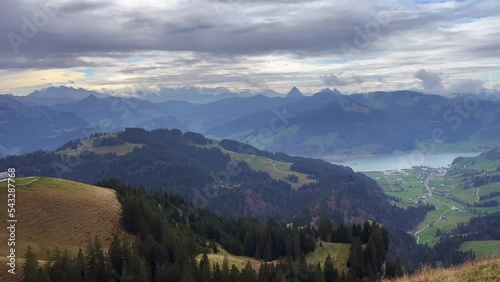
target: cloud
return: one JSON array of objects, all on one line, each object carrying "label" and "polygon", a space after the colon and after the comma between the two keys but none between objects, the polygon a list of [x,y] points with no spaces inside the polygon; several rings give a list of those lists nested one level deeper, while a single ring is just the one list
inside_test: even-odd
[{"label": "cloud", "polygon": [[349,76],[345,75],[328,74],[326,75],[321,75],[320,77],[324,84],[324,85],[329,86],[345,86],[350,85],[361,84],[365,82],[365,79],[358,75]]},{"label": "cloud", "polygon": [[[93,87],[128,85],[143,80],[144,76],[158,76],[163,83],[177,83],[187,85],[205,85],[248,86],[247,81],[265,81],[267,86],[284,91],[297,84],[306,92],[325,85],[340,86],[351,91],[393,90],[404,85],[409,88],[418,86],[413,76],[420,70],[439,70],[454,79],[466,77],[471,74],[486,74],[496,71],[497,65],[493,64],[500,56],[500,2],[496,0],[472,1],[435,1],[423,4],[413,1],[398,1],[396,7],[391,0],[360,1],[298,0],[251,1],[247,0],[131,0],[127,1],[111,0],[78,1],[74,0],[3,0],[0,12],[0,68],[7,71],[65,69],[93,67],[99,74],[78,83]],[[420,74],[419,82],[433,91],[442,89],[436,77],[426,72]],[[7,34],[15,34],[23,38],[16,53]],[[61,3],[56,12],[48,14],[43,7],[52,2]],[[44,12],[48,15],[47,23],[39,26],[33,20]],[[22,35],[27,25],[35,25],[37,31],[28,37]],[[143,61],[132,64],[123,64],[127,57],[145,57]],[[342,44],[355,47],[355,52],[347,59]],[[318,73],[329,74],[318,81]],[[341,75],[342,70],[349,70],[349,76]],[[384,83],[371,78],[384,77]],[[332,62],[318,66],[318,61]],[[490,84],[498,84],[498,79]]]},{"label": "cloud", "polygon": [[325,85],[330,86],[345,86],[350,84],[350,81],[347,79],[341,78],[336,75],[332,74],[328,74],[330,75],[322,75],[321,78],[323,80]]},{"label": "cloud", "polygon": [[447,93],[454,94],[480,94],[484,92],[485,91],[484,84],[485,82],[481,80],[471,79],[466,79],[464,80],[463,80],[452,82],[446,90]]},{"label": "cloud", "polygon": [[421,80],[424,91],[428,93],[442,93],[443,91],[443,87],[441,75],[438,73],[429,71],[422,69],[421,69],[415,74],[415,78]]}]

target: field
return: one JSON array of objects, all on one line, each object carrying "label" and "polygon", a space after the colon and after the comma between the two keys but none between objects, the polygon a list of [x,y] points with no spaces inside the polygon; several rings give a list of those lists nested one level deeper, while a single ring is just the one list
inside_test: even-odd
[{"label": "field", "polygon": [[[279,161],[275,161],[264,157],[254,155],[246,154],[242,154],[226,150],[220,147],[219,147],[224,153],[229,154],[232,160],[243,161],[247,163],[252,169],[269,173],[270,177],[277,180],[282,180],[287,182],[295,189],[299,188],[305,184],[315,183],[317,181],[310,179],[308,179],[306,174],[290,170],[292,163],[283,162]],[[299,181],[293,182],[286,178],[290,175],[295,175]]]},{"label": "field", "polygon": [[328,255],[330,255],[336,268],[341,272],[343,270],[347,270],[346,264],[348,259],[349,253],[350,244],[340,243],[330,243],[322,242],[322,246],[318,243],[314,252],[306,256],[306,260],[308,264],[313,263],[320,263],[323,265],[325,260]]},{"label": "field", "polygon": [[[133,238],[122,230],[120,222],[121,207],[114,191],[93,186],[60,179],[44,178],[25,178],[16,180],[16,227],[16,248],[18,257],[22,257],[27,247],[31,246],[41,260],[44,256],[46,251],[57,247],[62,250],[67,249],[75,255],[79,247],[85,248],[87,240],[97,235],[105,248],[109,246],[114,235],[117,234],[123,238],[132,240]],[[0,217],[7,220],[7,183],[3,181],[0,185]],[[3,231],[0,235],[0,241],[7,242],[7,233]],[[0,252],[3,254],[7,252],[7,244],[0,244]]]},{"label": "field", "polygon": [[[97,154],[101,154],[114,153],[120,156],[125,155],[131,152],[136,148],[140,148],[144,146],[143,144],[135,144],[127,142],[124,142],[124,144],[111,146],[94,146],[94,141],[99,137],[91,137],[82,140],[76,149],[69,149],[58,151],[59,154],[74,156],[79,154],[82,152],[92,152]],[[115,137],[117,134],[110,134],[106,137]]]},{"label": "field", "polygon": [[432,269],[426,266],[418,272],[418,273],[393,280],[385,280],[386,282],[390,281],[397,282],[464,282],[472,281],[483,282],[494,282],[499,281],[500,273],[500,258],[490,258],[471,262],[457,267],[442,269],[444,268]]},{"label": "field", "polygon": [[460,249],[466,251],[471,250],[475,251],[477,257],[486,257],[492,255],[498,254],[498,250],[500,250],[500,241],[498,240],[491,240],[487,241],[467,241],[463,243],[460,247]]},{"label": "field", "polygon": [[[447,232],[456,227],[458,223],[467,221],[471,218],[483,213],[500,211],[500,206],[492,207],[474,207],[475,203],[482,203],[496,198],[489,199],[481,201],[479,197],[487,195],[492,192],[500,191],[500,183],[490,183],[474,187],[474,177],[486,175],[499,175],[497,168],[500,164],[500,160],[488,160],[484,154],[478,157],[465,159],[445,170],[418,167],[406,170],[387,172],[370,172],[366,174],[377,181],[387,195],[397,197],[397,201],[390,201],[395,205],[405,208],[425,204],[432,204],[436,209],[427,213],[426,217],[412,232],[419,243],[433,245],[439,240],[439,236],[435,236],[437,232]],[[429,193],[429,189],[432,189],[432,197],[424,198]]]},{"label": "field", "polygon": [[[233,264],[240,270],[244,269],[247,263],[250,262],[254,270],[258,271],[260,267],[263,262],[250,257],[242,256],[236,256],[229,253],[225,250],[219,245],[218,247],[219,253],[211,253],[207,254],[209,261],[213,264],[218,263],[221,267],[225,258],[228,262],[229,268],[231,268]],[[196,258],[199,262],[204,254],[199,254]]]},{"label": "field", "polygon": [[[328,254],[330,255],[333,260],[335,267],[340,271],[347,269],[346,264],[348,257],[350,244],[336,243],[327,243],[323,242],[321,247],[319,243],[318,243],[314,252],[311,253],[306,256],[306,261],[308,264],[320,262],[322,266]],[[242,256],[235,256],[230,254],[225,250],[219,246],[219,251],[217,254],[213,253],[207,254],[210,261],[213,264],[217,263],[221,266],[224,260],[227,259],[230,268],[233,264],[240,270],[244,268],[248,262],[250,262],[254,270],[258,270],[263,262],[263,261],[248,257]],[[203,255],[201,254],[197,256],[197,260],[199,261]],[[277,261],[272,261],[268,263],[277,263]]]}]

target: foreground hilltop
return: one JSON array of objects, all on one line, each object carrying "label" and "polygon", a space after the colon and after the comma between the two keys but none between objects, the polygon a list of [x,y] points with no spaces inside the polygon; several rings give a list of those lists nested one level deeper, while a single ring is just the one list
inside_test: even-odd
[{"label": "foreground hilltop", "polygon": [[[19,255],[23,254],[28,246],[34,249],[36,254],[44,255],[47,250],[51,250],[55,248],[66,249],[76,253],[80,247],[84,248],[89,239],[98,236],[107,249],[115,234],[122,238],[129,237],[121,226],[120,219],[122,210],[115,191],[113,190],[61,179],[38,177],[16,179],[17,221],[16,230],[21,239],[16,244]],[[7,199],[7,183],[0,183],[0,198]],[[0,248],[1,253],[7,253],[7,244],[3,244]],[[8,233],[0,233],[0,239],[7,241]],[[7,218],[7,208],[1,210],[2,218]]]},{"label": "foreground hilltop", "polygon": [[433,269],[429,268],[424,268],[416,274],[410,276],[406,276],[395,280],[386,280],[386,282],[390,281],[393,282],[423,282],[458,281],[462,282],[469,281],[479,281],[483,282],[492,281],[500,281],[500,257],[495,257],[487,259],[471,262],[457,267]]},{"label": "foreground hilltop", "polygon": [[[136,237],[123,230],[121,222],[122,207],[114,190],[61,179],[40,177],[15,178],[16,192],[16,232],[17,238],[15,247],[18,260],[16,270],[16,277],[7,273],[6,256],[0,257],[0,281],[19,281],[26,250],[30,246],[39,259],[43,260],[47,259],[47,251],[53,251],[56,247],[60,250],[66,250],[75,255],[80,248],[85,249],[91,239],[97,236],[105,249],[109,247],[115,235],[124,240],[133,242]],[[0,198],[7,199],[7,182],[2,182],[0,186]],[[6,202],[1,204],[0,217],[7,218]],[[0,245],[0,253],[8,254],[8,248],[14,247],[6,244]],[[9,234],[3,231],[0,235],[0,240],[7,242]]]}]

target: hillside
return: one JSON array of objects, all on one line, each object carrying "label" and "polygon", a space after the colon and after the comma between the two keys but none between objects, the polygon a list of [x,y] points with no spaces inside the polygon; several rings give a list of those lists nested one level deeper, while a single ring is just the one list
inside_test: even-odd
[{"label": "hillside", "polygon": [[10,96],[4,95],[0,95],[0,136],[2,137],[0,141],[0,157],[16,154],[30,152],[43,149],[48,150],[55,149],[58,144],[63,144],[72,139],[83,137],[83,131],[87,132],[89,131],[87,122],[73,113],[54,110],[50,108],[42,106],[28,106],[19,102]]},{"label": "hillside", "polygon": [[[110,189],[103,188],[61,179],[38,177],[16,178],[16,217],[18,221],[16,225],[16,255],[18,259],[17,273],[21,273],[21,268],[27,247],[31,247],[40,260],[45,260],[47,251],[51,251],[57,248],[61,250],[67,250],[74,254],[78,252],[79,248],[85,248],[89,240],[97,236],[106,250],[111,243],[113,236],[116,235],[125,240],[130,241],[135,240],[133,236],[123,230],[121,223],[121,205],[117,198],[116,192]],[[6,258],[2,256],[0,270],[0,281],[13,281],[11,276],[7,275]],[[0,187],[0,199],[7,199],[7,182],[1,182]],[[2,201],[0,214],[1,218],[7,218],[6,201]],[[0,235],[0,240],[7,243],[8,233],[3,231]],[[7,244],[1,244],[0,253],[7,254]]]},{"label": "hillside", "polygon": [[[499,144],[499,132],[500,115],[497,111],[500,104],[489,101],[474,100],[475,107],[468,110],[466,119],[458,118],[457,107],[463,107],[468,100],[464,97],[451,99],[436,95],[428,95],[411,91],[396,91],[348,95],[348,96],[319,93],[298,101],[293,101],[272,111],[266,110],[230,121],[225,124],[208,129],[205,134],[221,138],[233,138],[253,145],[261,149],[276,152],[283,152],[296,155],[316,156],[339,155],[343,154],[362,155],[368,153],[390,153],[400,151],[409,151],[417,149],[426,150],[432,145],[436,146],[434,151],[444,152],[460,148],[468,151],[485,146],[491,147]],[[265,142],[259,141],[259,136],[268,131],[272,129],[272,138]],[[435,138],[432,133],[437,127],[447,133],[443,137]],[[418,148],[419,143],[425,143],[427,148]],[[281,122],[276,122],[276,117]]]},{"label": "hillside", "polygon": [[[335,224],[346,224],[361,223],[367,220],[378,222],[388,227],[391,232],[391,255],[398,256],[412,269],[425,257],[411,254],[417,246],[415,240],[407,233],[426,217],[427,208],[411,207],[404,209],[391,205],[388,198],[374,180],[347,167],[331,164],[325,161],[262,151],[245,144],[229,140],[214,141],[196,133],[165,129],[149,131],[138,128],[128,128],[115,134],[92,137],[90,141],[78,140],[70,142],[55,152],[39,152],[0,159],[0,170],[14,165],[21,176],[38,175],[49,177],[58,177],[91,184],[103,179],[118,178],[126,184],[144,187],[147,191],[160,191],[175,194],[196,205],[221,215],[232,216],[256,217],[262,220],[270,218],[299,226],[314,224],[322,217],[329,218]],[[427,253],[429,249],[422,249],[420,254]],[[125,144],[130,150],[122,150]],[[83,148],[84,143],[91,147]]]},{"label": "hillside", "polygon": [[[85,130],[87,123],[105,132],[121,130],[127,127],[141,127],[149,130],[159,128],[175,128],[202,133],[212,138],[222,139],[229,138],[244,142],[263,150],[306,156],[353,155],[363,155],[375,153],[389,153],[419,149],[426,151],[432,146],[434,152],[447,152],[455,150],[469,151],[500,146],[500,115],[497,111],[500,102],[477,100],[472,101],[467,97],[445,97],[409,91],[380,92],[346,95],[326,89],[312,96],[276,97],[271,98],[261,95],[246,97],[231,96],[204,104],[196,104],[183,101],[170,101],[155,103],[142,99],[98,96],[95,92],[81,91],[77,99],[57,98],[45,98],[52,101],[45,107],[29,106],[52,115],[68,115],[63,119],[49,120],[36,127],[31,126],[42,120],[33,120],[27,125],[23,115],[8,115],[9,125],[19,128],[28,126],[32,131],[24,130],[33,136],[33,130],[46,128],[45,123],[78,118],[81,124],[72,121],[79,134],[74,137],[88,136]],[[27,138],[22,140],[26,147],[20,152],[29,152],[44,148],[48,144],[61,145],[70,138],[53,140],[54,134],[37,135],[38,141]],[[19,101],[28,105],[37,104],[30,100],[40,98],[29,96],[25,97],[5,96],[11,103]],[[442,129],[446,134],[434,138],[433,129]],[[3,140],[0,145],[9,148],[15,145]],[[467,112],[462,113],[457,110],[465,107]],[[62,93],[69,90],[63,88],[56,91]],[[65,131],[58,130],[56,136]],[[467,107],[473,101],[474,107]],[[427,146],[419,147],[423,142]]]},{"label": "hillside", "polygon": [[[21,175],[40,175],[50,177],[60,177],[82,182],[92,183],[105,178],[118,177],[124,182],[154,190],[159,189],[172,192],[211,210],[228,215],[265,217],[270,215],[279,219],[292,219],[298,212],[321,205],[325,199],[329,197],[328,209],[337,214],[337,221],[347,218],[354,222],[361,222],[368,219],[380,222],[407,222],[403,213],[400,220],[390,216],[392,207],[385,201],[382,191],[372,180],[361,174],[355,173],[347,167],[333,165],[323,161],[268,153],[237,142],[233,143],[229,140],[219,143],[206,138],[202,135],[189,132],[183,133],[178,130],[160,130],[148,131],[141,129],[129,129],[112,135],[93,138],[90,147],[82,146],[91,142],[74,141],[62,147],[60,152],[42,152],[0,159],[0,167],[15,166]],[[95,139],[104,139],[99,145],[94,144]],[[122,150],[124,145],[128,146],[129,150]]]},{"label": "hillside", "polygon": [[481,282],[495,282],[500,280],[500,257],[491,258],[472,262],[456,267],[432,269],[430,268],[425,268],[413,275],[408,275],[398,279],[390,280],[384,280],[387,282],[451,282],[470,282],[474,281]]},{"label": "hillside", "polygon": [[[84,248],[88,239],[98,236],[105,246],[109,246],[114,235],[118,235],[122,238],[129,239],[133,238],[121,228],[120,218],[121,214],[121,206],[114,191],[112,190],[61,179],[37,177],[33,178],[16,179],[17,233],[19,237],[17,244],[18,255],[23,254],[27,246],[31,246],[42,258],[45,252],[54,248],[67,249],[73,253],[77,252],[80,247]],[[6,182],[1,182],[0,187],[0,199],[7,199]],[[4,202],[0,214],[1,218],[7,218],[7,209]],[[7,241],[7,233],[0,233],[0,240]],[[0,248],[0,252],[5,253],[7,245],[3,244]]]},{"label": "hillside", "polygon": [[[427,215],[413,232],[419,243],[433,245],[440,240],[440,235],[455,229],[459,223],[465,223],[470,219],[489,213],[490,214],[500,211],[500,150],[493,149],[476,157],[468,158],[457,158],[449,168],[437,169],[418,167],[409,170],[386,172],[371,172],[366,174],[377,181],[387,195],[391,196],[394,204],[404,208],[429,205],[436,208],[429,211]],[[429,188],[432,192],[432,197],[427,197]]]}]

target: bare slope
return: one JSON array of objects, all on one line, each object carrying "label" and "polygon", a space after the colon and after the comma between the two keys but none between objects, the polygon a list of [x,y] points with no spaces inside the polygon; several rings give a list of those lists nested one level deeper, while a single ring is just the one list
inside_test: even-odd
[{"label": "bare slope", "polygon": [[[88,239],[97,235],[106,249],[109,245],[114,235],[118,234],[121,238],[133,238],[122,230],[120,223],[121,207],[116,195],[115,191],[66,180],[50,178],[26,178],[24,179],[16,179],[16,217],[18,221],[16,227],[16,248],[18,258],[23,256],[27,246],[31,246],[39,258],[43,258],[46,250],[57,247],[62,250],[67,249],[73,253],[77,252],[79,247],[84,248]],[[7,219],[7,185],[4,181],[0,186],[0,215],[1,219]],[[3,231],[0,235],[0,242],[7,242],[7,233]],[[7,250],[7,244],[0,244],[0,253],[5,254]]]}]

